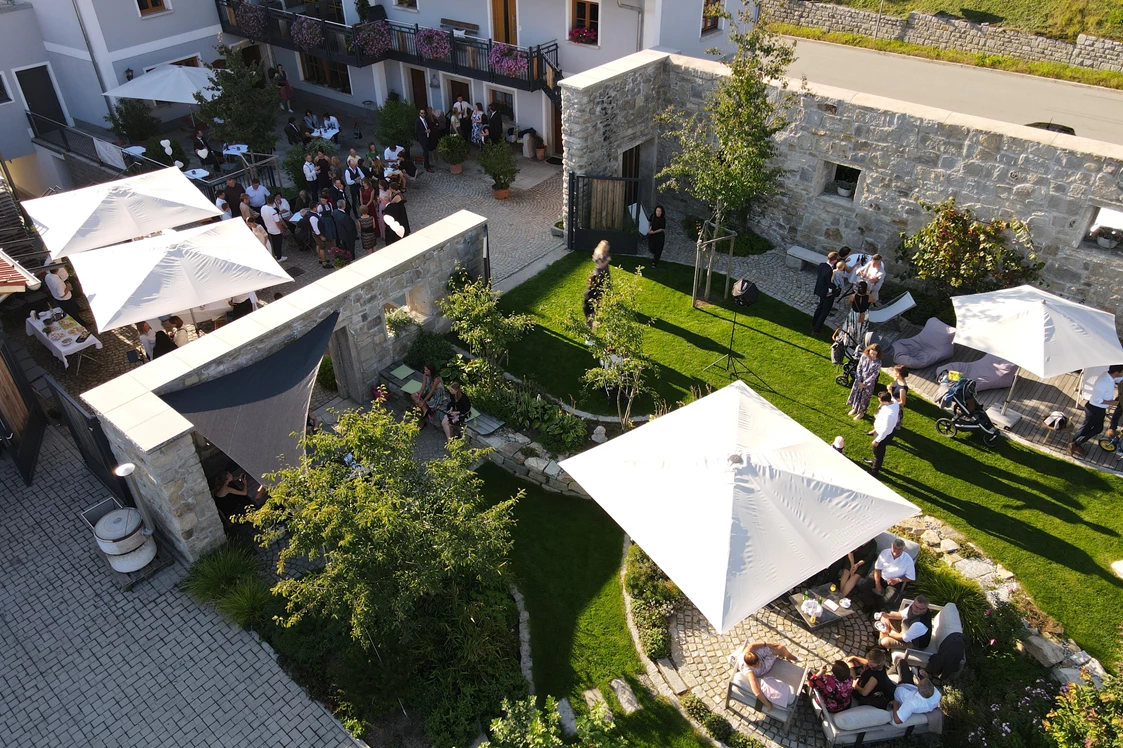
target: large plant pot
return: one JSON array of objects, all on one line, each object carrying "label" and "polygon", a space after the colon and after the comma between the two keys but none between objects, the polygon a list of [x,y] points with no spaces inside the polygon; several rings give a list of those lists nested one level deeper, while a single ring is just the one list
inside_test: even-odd
[{"label": "large plant pot", "polygon": [[1118,240],[1111,239],[1104,237],[1097,237],[1096,241],[1098,245],[1102,248],[1109,249],[1114,249],[1118,244]]},{"label": "large plant pot", "polygon": [[501,189],[493,187],[493,196],[497,199],[507,199],[510,194],[510,187]]},{"label": "large plant pot", "polygon": [[839,186],[835,188],[837,193],[840,196],[848,198],[852,196],[853,190]]},{"label": "large plant pot", "polygon": [[463,170],[463,164],[449,164],[450,173],[455,174],[461,174]]},{"label": "large plant pot", "polygon": [[535,152],[538,161],[544,161],[546,157],[546,150],[543,146],[542,148],[537,148]]}]

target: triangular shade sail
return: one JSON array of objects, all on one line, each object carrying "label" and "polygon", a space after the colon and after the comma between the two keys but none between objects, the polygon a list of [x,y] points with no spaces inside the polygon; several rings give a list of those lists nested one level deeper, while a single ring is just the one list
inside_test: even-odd
[{"label": "triangular shade sail", "polygon": [[300,457],[299,436],[304,431],[311,394],[318,368],[340,314],[335,312],[302,336],[264,359],[220,378],[161,396],[164,401],[191,422],[199,432],[258,481],[264,483],[263,476],[286,466],[298,466]]},{"label": "triangular shade sail", "polygon": [[177,65],[165,65],[152,70],[106,92],[102,95],[118,98],[128,98],[192,104],[198,103],[193,95],[199,91],[208,102],[218,93],[211,88],[214,84],[210,70],[205,68]]},{"label": "triangular shade sail", "polygon": [[174,166],[153,172],[22,202],[49,251],[52,260],[79,252],[120,243],[163,230],[222,215],[221,211]]},{"label": "triangular shade sail", "polygon": [[242,220],[232,220],[73,255],[71,261],[82,283],[99,331],[103,331],[189,309],[292,280]]},{"label": "triangular shade sail", "polygon": [[955,343],[998,356],[1044,379],[1090,367],[1123,363],[1123,348],[1120,344],[1113,314],[1067,300],[1029,285],[1014,288],[952,298],[956,319]]},{"label": "triangular shade sail", "polygon": [[895,493],[740,381],[560,464],[655,561],[721,634],[744,618],[895,523],[919,512],[918,508]]}]

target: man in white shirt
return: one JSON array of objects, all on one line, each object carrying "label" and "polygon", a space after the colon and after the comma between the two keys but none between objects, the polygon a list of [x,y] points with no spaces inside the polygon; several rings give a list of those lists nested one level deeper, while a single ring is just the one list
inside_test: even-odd
[{"label": "man in white shirt", "polygon": [[73,296],[72,284],[68,282],[68,275],[64,267],[56,267],[48,272],[44,277],[44,282],[53,300],[52,304],[62,310],[77,321],[84,324],[82,317],[82,309]]},{"label": "man in white shirt", "polygon": [[926,649],[931,644],[932,634],[932,614],[927,597],[919,594],[905,610],[879,614],[879,619],[887,629],[880,634],[879,645],[885,649],[905,649],[911,647],[921,650]]},{"label": "man in white shirt", "polygon": [[399,164],[405,149],[400,145],[395,144],[395,145],[387,147],[384,152],[384,167],[389,168],[393,167]]},{"label": "man in white shirt", "polygon": [[873,430],[867,434],[873,436],[872,449],[874,459],[866,461],[870,466],[869,470],[872,475],[878,475],[883,461],[888,444],[893,440],[896,428],[899,422],[900,410],[900,405],[894,400],[889,392],[885,391],[879,394],[880,407],[875,417]]},{"label": "man in white shirt", "polygon": [[265,205],[267,200],[271,194],[265,186],[261,185],[259,179],[255,178],[251,180],[251,187],[246,189],[246,193],[249,197],[249,203],[251,207],[258,211]]},{"label": "man in white shirt", "polygon": [[1123,364],[1117,364],[1109,367],[1108,371],[1097,378],[1093,386],[1092,394],[1085,405],[1085,415],[1081,429],[1077,432],[1068,447],[1068,455],[1083,457],[1087,455],[1082,445],[1087,441],[1099,435],[1103,429],[1107,408],[1117,402],[1115,395],[1116,386],[1123,380]]},{"label": "man in white shirt", "polygon": [[313,160],[312,154],[306,154],[304,158],[304,162],[302,166],[302,170],[305,181],[305,189],[311,194],[317,194],[317,170]]},{"label": "man in white shirt", "polygon": [[874,254],[866,265],[861,268],[857,273],[858,280],[866,280],[869,294],[871,299],[871,303],[878,303],[880,289],[884,282],[886,275],[884,263],[880,254]]},{"label": "man in white shirt", "polygon": [[895,538],[891,547],[881,552],[870,575],[859,582],[859,588],[864,599],[876,606],[895,608],[903,592],[903,586],[906,581],[916,581],[915,560],[904,551],[905,545],[903,540]]},{"label": "man in white shirt", "polygon": [[361,182],[366,176],[358,164],[358,159],[356,155],[354,162],[349,159],[349,165],[344,172],[344,181],[348,189],[350,197],[349,206],[356,220],[359,218],[359,213],[361,194]]},{"label": "man in white shirt", "polygon": [[937,710],[942,696],[929,679],[924,671],[920,671],[920,679],[919,684],[914,685],[911,669],[903,660],[899,665],[901,684],[895,689],[894,698],[889,707],[894,724],[903,724],[911,717],[916,714],[925,714]]},{"label": "man in white shirt", "polygon": [[325,131],[334,131],[331,136],[332,142],[338,142],[338,132],[340,128],[340,124],[338,120],[335,116],[325,112],[321,124],[321,132],[325,134]]},{"label": "man in white shirt", "polygon": [[269,244],[275,258],[279,262],[287,260],[287,256],[282,256],[284,224],[284,220],[280,211],[280,195],[275,195],[272,203],[262,206],[261,211],[261,218],[268,237]]}]

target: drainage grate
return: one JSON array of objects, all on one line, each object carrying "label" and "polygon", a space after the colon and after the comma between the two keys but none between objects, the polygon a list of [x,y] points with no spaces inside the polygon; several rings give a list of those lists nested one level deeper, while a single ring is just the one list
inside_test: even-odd
[{"label": "drainage grate", "polygon": [[305,270],[299,267],[291,267],[286,270],[291,277],[297,277],[304,274]]}]

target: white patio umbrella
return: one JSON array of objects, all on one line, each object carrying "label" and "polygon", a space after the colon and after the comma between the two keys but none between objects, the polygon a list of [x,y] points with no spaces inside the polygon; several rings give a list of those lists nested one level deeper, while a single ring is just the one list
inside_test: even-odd
[{"label": "white patio umbrella", "polygon": [[205,68],[176,65],[164,65],[152,70],[106,92],[104,96],[162,101],[190,104],[197,104],[194,93],[201,93],[206,100],[212,100],[217,92],[209,87],[214,85],[211,71]]},{"label": "white patio umbrella", "polygon": [[82,283],[99,331],[103,331],[214,302],[292,280],[242,220],[222,222],[74,255],[71,261]]},{"label": "white patio umbrella", "polygon": [[177,167],[170,168],[21,202],[49,251],[52,260],[84,251],[115,244],[223,214]]},{"label": "white patio umbrella", "polygon": [[[1123,362],[1123,351],[1116,328],[1114,314],[1068,300],[1029,285],[1013,288],[952,298],[957,323],[954,342],[1001,357],[1045,379],[1077,370]],[[1006,409],[1017,381],[1017,372],[1001,411]]]},{"label": "white patio umbrella", "polygon": [[721,390],[560,464],[662,568],[714,627],[722,634],[769,602],[892,525],[920,510],[765,400],[739,380]]}]

